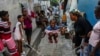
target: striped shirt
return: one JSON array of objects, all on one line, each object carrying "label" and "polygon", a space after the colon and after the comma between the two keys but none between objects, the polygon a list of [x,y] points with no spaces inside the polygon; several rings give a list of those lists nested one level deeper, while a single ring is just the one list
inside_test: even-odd
[{"label": "striped shirt", "polygon": [[0,21],[0,34],[2,39],[9,39],[11,37],[11,33],[10,26],[9,27],[8,22]]}]

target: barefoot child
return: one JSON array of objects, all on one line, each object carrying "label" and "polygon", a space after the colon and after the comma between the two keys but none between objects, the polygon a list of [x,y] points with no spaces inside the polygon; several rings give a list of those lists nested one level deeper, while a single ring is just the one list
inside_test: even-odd
[{"label": "barefoot child", "polygon": [[16,18],[18,18],[18,22],[16,24],[14,34],[14,38],[17,44],[17,46],[20,56],[23,51],[22,49],[22,45],[23,33],[23,22],[24,20],[22,15],[20,15]]},{"label": "barefoot child", "polygon": [[10,27],[11,29],[11,24],[9,20],[9,16],[8,11],[0,11],[0,19],[1,17],[0,26],[0,37],[1,35],[0,39],[3,40],[6,45],[6,46],[8,50],[11,55],[12,56],[20,56],[18,52],[17,53],[16,45],[13,38],[12,37],[11,31]]},{"label": "barefoot child", "polygon": [[48,38],[50,43],[53,43],[52,36],[56,44],[58,41],[57,39],[58,35],[59,28],[56,24],[56,21],[55,20],[51,20],[50,22],[50,26],[47,27],[45,31],[48,35],[49,37]]}]

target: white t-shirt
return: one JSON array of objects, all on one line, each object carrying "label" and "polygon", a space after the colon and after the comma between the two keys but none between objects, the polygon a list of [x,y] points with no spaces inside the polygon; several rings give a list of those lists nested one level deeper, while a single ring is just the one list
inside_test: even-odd
[{"label": "white t-shirt", "polygon": [[[17,22],[15,27],[14,38],[16,40],[20,40],[22,37],[20,33],[19,25],[22,23],[18,22]],[[22,30],[22,29],[21,28],[21,30]]]},{"label": "white t-shirt", "polygon": [[90,36],[89,42],[90,46],[91,44],[94,48],[100,40],[100,21],[98,22],[97,22],[95,26],[94,25],[93,30]]}]

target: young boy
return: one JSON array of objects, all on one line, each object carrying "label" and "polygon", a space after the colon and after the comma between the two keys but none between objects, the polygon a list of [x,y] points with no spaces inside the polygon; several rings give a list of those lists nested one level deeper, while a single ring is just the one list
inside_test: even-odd
[{"label": "young boy", "polygon": [[48,35],[49,37],[48,38],[50,43],[53,43],[52,36],[56,44],[58,42],[57,38],[58,36],[59,28],[56,24],[56,21],[55,20],[51,20],[50,22],[50,26],[47,27],[45,31]]},{"label": "young boy", "polygon": [[23,22],[24,20],[22,15],[20,15],[16,18],[18,18],[18,22],[16,24],[14,34],[14,38],[17,44],[17,47],[20,55],[21,55],[23,51],[22,48],[22,39],[24,39],[23,36]]},{"label": "young boy", "polygon": [[1,17],[0,26],[0,30],[1,40],[3,40],[7,47],[9,52],[10,52],[11,56],[20,56],[18,52],[17,53],[16,45],[14,41],[14,40],[11,35],[11,31],[10,26],[11,28],[11,23],[9,21],[9,16],[8,11],[0,11],[0,19]]}]

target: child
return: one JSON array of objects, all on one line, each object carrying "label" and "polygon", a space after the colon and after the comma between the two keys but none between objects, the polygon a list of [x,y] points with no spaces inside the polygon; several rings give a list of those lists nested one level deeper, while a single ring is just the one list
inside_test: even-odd
[{"label": "child", "polygon": [[1,17],[0,26],[0,32],[1,38],[0,36],[1,40],[3,40],[7,47],[9,52],[10,52],[11,56],[20,56],[18,52],[17,53],[16,45],[14,41],[14,40],[11,35],[11,31],[10,26],[11,28],[11,23],[9,21],[9,16],[8,11],[0,11],[0,19]]},{"label": "child", "polygon": [[22,45],[23,33],[23,22],[24,20],[22,15],[20,15],[16,18],[18,18],[18,22],[17,22],[15,27],[14,38],[17,44],[18,49],[20,56],[23,50],[22,49]]},{"label": "child", "polygon": [[25,28],[24,28],[27,39],[29,46],[31,44],[31,40],[32,32],[32,20],[30,16],[29,17],[28,12],[24,7],[22,13],[24,18],[24,22]]},{"label": "child", "polygon": [[58,31],[59,27],[56,25],[56,21],[55,20],[51,20],[50,22],[50,26],[47,27],[45,31],[48,35],[49,37],[48,38],[50,43],[53,43],[52,36],[56,44],[58,41],[57,42],[58,33],[59,29]]}]

